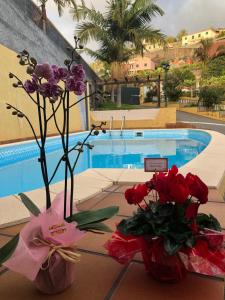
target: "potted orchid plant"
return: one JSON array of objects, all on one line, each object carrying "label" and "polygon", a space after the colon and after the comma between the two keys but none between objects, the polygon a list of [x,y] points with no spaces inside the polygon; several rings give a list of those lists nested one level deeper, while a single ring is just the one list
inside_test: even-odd
[{"label": "potted orchid plant", "polygon": [[156,279],[165,282],[176,282],[185,277],[187,271],[195,272],[210,275],[225,275],[225,260],[224,235],[221,231],[221,227],[217,219],[211,215],[198,213],[199,206],[207,203],[208,199],[208,188],[199,177],[190,173],[185,176],[178,173],[178,167],[174,166],[166,173],[161,172],[154,174],[152,179],[144,184],[140,184],[126,190],[125,195],[128,204],[137,206],[138,208],[134,215],[121,221],[117,226],[117,230],[109,241],[105,245],[110,255],[119,262],[123,264],[129,263],[136,253],[141,252],[147,273],[149,273]]},{"label": "potted orchid plant", "polygon": [[[13,86],[24,90],[28,97],[33,103],[38,117],[38,132],[25,112],[20,110],[9,103],[6,106],[8,110],[12,111],[12,115],[20,118],[24,118],[30,127],[39,150],[39,160],[46,196],[46,206],[41,210],[23,193],[19,194],[22,201],[32,215],[31,219],[16,236],[0,249],[0,263],[12,270],[22,274],[35,283],[36,287],[44,293],[53,294],[61,292],[70,286],[74,279],[74,263],[80,259],[80,255],[75,250],[75,244],[88,230],[95,233],[104,232],[111,232],[109,228],[102,222],[115,215],[118,211],[118,207],[109,207],[95,211],[84,211],[78,212],[74,206],[74,172],[79,158],[85,147],[91,150],[93,146],[88,141],[88,137],[98,135],[99,131],[106,132],[103,127],[106,123],[92,126],[85,139],[73,145],[70,141],[70,110],[87,97],[74,100],[75,96],[80,96],[86,91],[85,72],[82,65],[76,63],[76,50],[80,48],[78,44],[79,40],[75,38],[76,46],[71,51],[71,58],[65,60],[65,67],[47,64],[49,63],[40,64],[25,50],[18,55],[20,64],[26,67],[26,72],[31,77],[24,82],[11,72],[8,76],[14,80]],[[46,154],[46,143],[48,135],[50,121],[53,122],[61,140],[62,154],[52,173],[50,175]],[[50,185],[61,165],[64,165],[64,190],[53,199],[50,193]],[[61,124],[58,118],[61,113]]]}]

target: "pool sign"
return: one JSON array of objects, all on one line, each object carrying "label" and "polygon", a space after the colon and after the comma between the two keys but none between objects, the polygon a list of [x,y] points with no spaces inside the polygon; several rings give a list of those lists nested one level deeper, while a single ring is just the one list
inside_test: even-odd
[{"label": "pool sign", "polygon": [[144,168],[145,172],[167,172],[168,170],[168,158],[144,158]]}]

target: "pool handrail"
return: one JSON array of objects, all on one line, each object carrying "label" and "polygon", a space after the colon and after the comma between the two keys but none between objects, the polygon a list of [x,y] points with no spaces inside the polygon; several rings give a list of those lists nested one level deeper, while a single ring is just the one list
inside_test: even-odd
[{"label": "pool handrail", "polygon": [[111,116],[110,121],[109,132],[110,137],[111,136],[113,127],[113,116]]},{"label": "pool handrail", "polygon": [[121,124],[120,135],[121,137],[123,134],[123,129],[125,129],[125,114],[122,118]]}]

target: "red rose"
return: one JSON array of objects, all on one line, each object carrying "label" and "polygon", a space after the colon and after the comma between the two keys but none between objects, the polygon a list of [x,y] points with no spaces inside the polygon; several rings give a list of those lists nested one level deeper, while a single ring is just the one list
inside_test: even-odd
[{"label": "red rose", "polygon": [[190,195],[196,198],[203,204],[207,202],[208,200],[208,188],[205,183],[203,183],[199,177],[190,173],[189,172],[186,176],[186,181],[189,187],[190,191]]},{"label": "red rose", "polygon": [[201,204],[197,203],[190,203],[187,208],[185,214],[186,219],[191,220],[189,219],[196,218],[198,211],[199,205]]},{"label": "red rose", "polygon": [[135,186],[132,188],[126,190],[125,193],[125,197],[128,203],[131,204],[136,204],[141,203],[145,196],[147,196],[149,191],[146,185],[144,184],[140,184],[136,186]]}]

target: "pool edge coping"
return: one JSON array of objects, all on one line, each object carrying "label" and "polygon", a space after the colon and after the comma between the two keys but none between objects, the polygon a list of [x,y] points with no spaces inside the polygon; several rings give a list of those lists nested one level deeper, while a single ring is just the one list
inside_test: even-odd
[{"label": "pool edge coping", "polygon": [[[225,194],[225,163],[219,163],[221,160],[225,162],[225,156],[221,148],[225,147],[225,135],[211,130],[202,130],[190,128],[185,128],[185,130],[193,130],[206,132],[210,134],[211,139],[207,147],[196,157],[179,169],[182,174],[185,175],[189,172],[192,172],[200,177],[206,183],[209,188],[216,189],[224,196]],[[97,169],[91,168],[77,175],[77,178],[82,176],[85,184],[85,178],[92,178],[96,175],[96,188],[90,189],[90,193],[86,195],[78,200],[74,199],[76,204],[84,202],[100,193],[104,191],[102,184],[103,180],[107,181],[107,188],[115,184],[133,184],[146,181],[152,177],[152,173],[147,173],[140,169]],[[16,221],[0,224],[0,228],[25,222],[30,218],[27,216]],[[37,196],[37,191],[44,191],[44,187],[26,192],[29,193],[31,198],[33,193],[35,199]],[[212,164],[212,158],[217,168],[215,173],[210,171]],[[63,181],[50,185],[50,191],[54,194],[51,190],[52,186],[60,185]],[[6,198],[13,198],[15,201],[15,195],[12,195],[0,198],[0,200]],[[205,163],[208,156],[210,159],[208,167]],[[202,160],[204,160],[204,164],[202,164]],[[213,158],[216,157],[216,160]],[[0,205],[1,207],[1,200]]]}]

